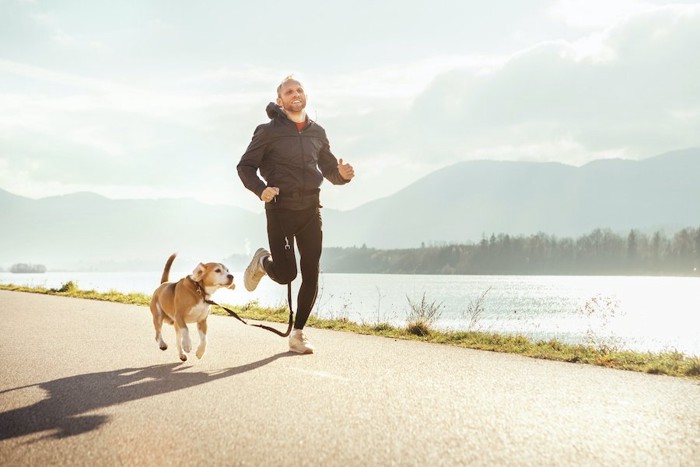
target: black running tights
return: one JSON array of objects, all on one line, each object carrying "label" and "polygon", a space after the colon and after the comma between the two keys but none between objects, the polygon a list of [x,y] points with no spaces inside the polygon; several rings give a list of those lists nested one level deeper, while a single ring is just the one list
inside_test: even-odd
[{"label": "black running tights", "polygon": [[298,294],[296,316],[294,325],[295,329],[303,329],[314,305],[318,291],[319,265],[322,249],[322,223],[319,207],[301,211],[282,209],[266,209],[268,239],[272,258],[264,260],[264,268],[271,279],[280,284],[289,284],[297,277],[297,264],[294,245],[295,241],[299,252],[302,281]]}]

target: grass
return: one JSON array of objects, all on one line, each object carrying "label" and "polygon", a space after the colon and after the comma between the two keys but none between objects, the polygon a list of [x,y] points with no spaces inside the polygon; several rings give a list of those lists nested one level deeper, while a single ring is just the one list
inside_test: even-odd
[{"label": "grass", "polygon": [[441,313],[442,304],[435,301],[428,301],[424,291],[421,301],[413,301],[407,296],[409,307],[407,330],[410,334],[423,337],[427,336],[431,333],[433,323],[440,317]]},{"label": "grass", "polygon": [[[416,320],[404,327],[397,327],[386,323],[370,324],[358,324],[345,318],[335,319],[321,319],[312,315],[307,323],[311,327],[339,331],[456,346],[474,349],[515,354],[541,359],[593,365],[652,374],[700,379],[700,358],[688,356],[678,352],[667,352],[659,353],[612,350],[598,346],[565,344],[556,340],[535,341],[522,336],[473,331],[438,331],[431,329],[429,323],[422,322],[416,330]],[[113,291],[102,293],[91,290],[81,290],[71,280],[57,289],[51,289],[0,284],[0,290],[36,293],[147,306],[150,302],[150,295],[135,293],[124,293]],[[288,311],[285,306],[274,308],[260,307],[255,301],[241,306],[225,305],[246,319],[284,323],[288,321]],[[224,310],[218,307],[212,307],[212,313],[229,316]]]}]

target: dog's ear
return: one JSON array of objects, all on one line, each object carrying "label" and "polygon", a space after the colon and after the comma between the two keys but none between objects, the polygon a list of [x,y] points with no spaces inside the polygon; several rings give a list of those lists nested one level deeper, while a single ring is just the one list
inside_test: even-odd
[{"label": "dog's ear", "polygon": [[200,263],[195,269],[192,274],[192,279],[197,282],[201,280],[205,274],[206,273],[206,269],[204,265],[205,264]]}]

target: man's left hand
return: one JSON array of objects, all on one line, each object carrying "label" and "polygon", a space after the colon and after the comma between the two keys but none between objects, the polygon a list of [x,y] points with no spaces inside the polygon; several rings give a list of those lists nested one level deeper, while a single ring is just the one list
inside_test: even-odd
[{"label": "man's left hand", "polygon": [[349,181],[355,176],[353,167],[349,164],[345,164],[343,163],[343,159],[341,158],[338,165],[338,170],[342,178],[348,181]]}]

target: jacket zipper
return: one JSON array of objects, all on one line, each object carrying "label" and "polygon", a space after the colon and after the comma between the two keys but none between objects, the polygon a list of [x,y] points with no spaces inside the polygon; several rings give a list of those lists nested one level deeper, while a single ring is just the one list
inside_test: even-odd
[{"label": "jacket zipper", "polygon": [[301,166],[302,172],[302,182],[301,191],[303,192],[306,186],[306,166],[304,158],[304,154],[303,137],[302,132],[306,130],[306,126],[305,128],[298,132],[299,136],[299,140],[301,153],[302,168]]},{"label": "jacket zipper", "polygon": [[[302,183],[301,190],[300,194],[305,191],[306,183],[306,169],[304,157],[304,153],[303,138],[302,133],[306,131],[312,124],[311,120],[301,131],[297,130],[299,140],[301,160],[301,165]],[[294,127],[296,129],[295,123],[290,120],[289,121]]]}]

